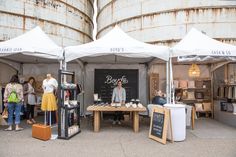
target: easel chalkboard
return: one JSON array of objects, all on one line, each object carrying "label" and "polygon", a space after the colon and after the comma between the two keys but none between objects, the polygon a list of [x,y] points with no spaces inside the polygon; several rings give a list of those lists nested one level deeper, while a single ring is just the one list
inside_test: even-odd
[{"label": "easel chalkboard", "polygon": [[173,143],[173,139],[171,123],[170,110],[165,108],[155,107],[153,110],[152,116],[151,119],[149,135],[149,138],[153,139],[163,144],[166,144],[167,134],[168,128],[168,124],[170,125],[171,133],[171,140]]}]

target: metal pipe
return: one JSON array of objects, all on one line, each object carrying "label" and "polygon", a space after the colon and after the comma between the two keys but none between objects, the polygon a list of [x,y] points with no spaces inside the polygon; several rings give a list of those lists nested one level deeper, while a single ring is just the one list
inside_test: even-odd
[{"label": "metal pipe", "polygon": [[172,63],[172,59],[170,56],[170,63],[169,61],[170,71],[170,103],[171,101],[174,105],[175,103],[174,96],[175,92],[173,84],[173,74]]},{"label": "metal pipe", "polygon": [[169,62],[170,61],[166,62],[166,89],[167,99],[167,103],[170,103],[169,99],[170,100],[169,86]]}]

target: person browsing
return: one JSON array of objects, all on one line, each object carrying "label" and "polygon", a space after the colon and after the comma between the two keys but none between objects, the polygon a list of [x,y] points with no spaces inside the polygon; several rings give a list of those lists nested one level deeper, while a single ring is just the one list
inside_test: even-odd
[{"label": "person browsing", "polygon": [[163,92],[162,94],[162,91],[158,90],[160,91],[155,90],[155,96],[152,101],[153,104],[163,105],[162,106],[167,103],[166,101],[166,97],[165,99]]},{"label": "person browsing", "polygon": [[23,92],[23,86],[19,83],[19,79],[17,75],[13,75],[10,81],[6,86],[4,96],[4,102],[6,107],[7,105],[8,109],[8,114],[9,112],[8,119],[8,123],[9,127],[4,131],[11,131],[13,130],[12,126],[14,122],[13,116],[15,115],[15,130],[18,131],[22,130],[24,129],[19,126],[20,122],[20,113],[23,101],[24,101]]}]

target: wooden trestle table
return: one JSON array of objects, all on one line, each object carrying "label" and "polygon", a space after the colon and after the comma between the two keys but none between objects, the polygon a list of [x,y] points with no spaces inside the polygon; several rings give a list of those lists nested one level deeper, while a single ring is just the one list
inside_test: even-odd
[{"label": "wooden trestle table", "polygon": [[135,133],[139,132],[139,112],[145,112],[147,108],[143,107],[142,108],[138,107],[135,108],[131,107],[127,108],[126,106],[116,107],[108,105],[103,105],[105,106],[99,105],[92,105],[87,107],[87,111],[92,111],[94,114],[94,132],[99,132],[100,128],[100,123],[101,119],[100,115],[102,111],[111,112],[120,111],[127,112],[131,112],[133,116],[132,118],[133,120],[133,129]]}]

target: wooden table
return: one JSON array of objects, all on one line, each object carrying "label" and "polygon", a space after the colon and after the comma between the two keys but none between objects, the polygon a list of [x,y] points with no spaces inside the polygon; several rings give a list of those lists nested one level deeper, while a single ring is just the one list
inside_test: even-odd
[{"label": "wooden table", "polygon": [[94,132],[99,132],[100,128],[100,123],[101,119],[100,116],[100,112],[103,111],[113,112],[117,111],[132,112],[133,118],[133,128],[134,132],[138,132],[139,130],[139,112],[145,112],[146,110],[146,108],[145,107],[139,108],[140,107],[135,108],[131,107],[128,108],[124,106],[118,107],[114,107],[109,105],[107,106],[91,105],[92,106],[88,106],[87,110],[90,111],[94,112]]}]

